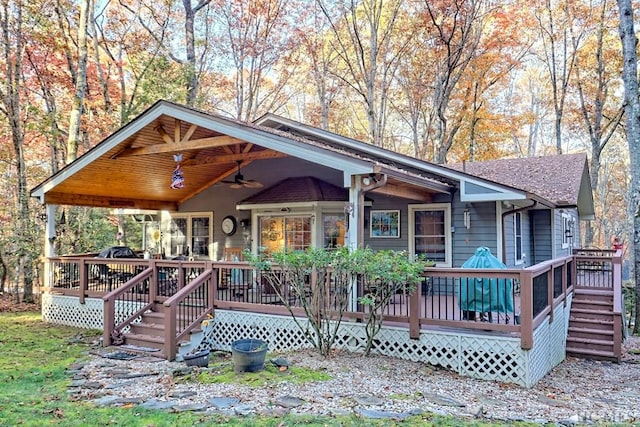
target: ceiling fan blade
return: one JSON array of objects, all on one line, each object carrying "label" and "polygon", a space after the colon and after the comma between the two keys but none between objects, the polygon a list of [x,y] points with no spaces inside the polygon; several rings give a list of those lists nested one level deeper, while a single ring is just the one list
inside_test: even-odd
[{"label": "ceiling fan blade", "polygon": [[248,188],[261,188],[264,186],[261,182],[253,180],[245,180],[244,182],[243,180],[243,185]]},{"label": "ceiling fan blade", "polygon": [[229,188],[236,189],[242,188],[243,186],[243,184],[238,182],[234,182],[229,185]]}]

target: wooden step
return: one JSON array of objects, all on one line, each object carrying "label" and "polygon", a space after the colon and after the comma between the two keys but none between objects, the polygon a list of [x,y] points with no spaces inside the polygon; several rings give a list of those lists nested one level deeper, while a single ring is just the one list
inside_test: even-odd
[{"label": "wooden step", "polygon": [[568,336],[575,338],[581,338],[590,339],[588,338],[603,340],[612,340],[614,334],[613,330],[599,329],[588,328],[582,327],[572,326],[570,323],[568,330]]},{"label": "wooden step", "polygon": [[124,335],[126,344],[144,347],[156,348],[160,350],[164,349],[164,338],[156,336],[132,333],[128,333]]},{"label": "wooden step", "polygon": [[619,360],[613,352],[614,351],[603,351],[590,349],[578,348],[567,346],[566,350],[566,354],[576,357],[591,359],[602,360],[606,360],[618,362]]},{"label": "wooden step", "polygon": [[577,349],[593,350],[613,353],[614,347],[614,342],[610,340],[591,339],[583,338],[567,337],[567,347]]},{"label": "wooden step", "polygon": [[155,324],[157,323],[138,322],[140,323],[134,323],[130,325],[131,329],[131,333],[135,335],[144,335],[164,337],[164,323]]},{"label": "wooden step", "polygon": [[610,303],[598,301],[584,300],[586,301],[573,301],[571,307],[572,310],[577,309],[595,310],[613,312],[613,303]]},{"label": "wooden step", "polygon": [[570,319],[592,319],[597,320],[612,321],[614,316],[612,311],[608,310],[587,309],[581,308],[576,308],[572,307],[570,313]]},{"label": "wooden step", "polygon": [[613,301],[606,301],[598,299],[586,298],[582,298],[580,299],[574,299],[571,303],[571,307],[581,306],[592,307],[613,307]]}]

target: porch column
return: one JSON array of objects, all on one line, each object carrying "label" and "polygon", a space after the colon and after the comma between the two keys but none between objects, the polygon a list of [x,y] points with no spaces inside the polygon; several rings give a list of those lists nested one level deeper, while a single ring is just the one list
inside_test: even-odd
[{"label": "porch column", "polygon": [[[348,233],[347,231],[348,240],[347,245],[350,251],[357,249],[363,242],[363,227],[364,209],[363,196],[360,177],[356,175],[351,175],[351,185],[349,188],[349,202],[345,209],[345,213],[348,217]],[[349,302],[349,309],[352,311],[357,311],[358,284],[355,275],[351,281],[351,299]]]},{"label": "porch column", "polygon": [[45,261],[44,264],[44,281],[43,286],[48,287],[52,286],[52,275],[51,266],[47,259],[56,256],[55,251],[55,243],[56,235],[55,222],[57,205],[45,204],[46,216],[44,252]]},{"label": "porch column", "polygon": [[345,212],[348,216],[348,246],[350,250],[356,249],[363,244],[363,230],[364,206],[361,182],[358,175],[351,177],[351,185],[349,189],[349,204],[345,207]]}]

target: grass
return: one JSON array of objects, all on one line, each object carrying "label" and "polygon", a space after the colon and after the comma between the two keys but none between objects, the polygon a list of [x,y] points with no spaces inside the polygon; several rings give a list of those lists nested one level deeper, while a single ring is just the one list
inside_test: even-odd
[{"label": "grass", "polygon": [[[60,425],[72,427],[77,426],[134,426],[157,427],[181,425],[198,426],[257,426],[272,427],[305,426],[342,426],[346,427],[383,426],[486,426],[507,425],[425,414],[400,422],[385,420],[362,419],[352,415],[332,418],[326,417],[290,415],[283,417],[224,417],[212,414],[183,412],[171,413],[164,411],[142,410],[138,406],[98,408],[88,403],[69,399],[66,392],[71,379],[65,372],[70,365],[86,357],[91,342],[98,339],[99,332],[43,324],[39,313],[24,313],[0,313],[0,419],[0,426],[43,426]],[[282,379],[284,374],[271,367],[258,376],[250,375],[233,376],[228,372],[231,367],[222,360],[219,379],[214,375],[201,376],[191,380],[202,381],[254,381],[249,384],[275,384]],[[323,380],[325,373],[312,371],[302,372],[293,366],[286,379],[298,381]]]}]

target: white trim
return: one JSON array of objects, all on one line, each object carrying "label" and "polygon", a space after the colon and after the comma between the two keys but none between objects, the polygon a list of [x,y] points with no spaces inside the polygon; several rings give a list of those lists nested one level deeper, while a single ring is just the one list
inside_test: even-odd
[{"label": "white trim", "polygon": [[[520,265],[524,264],[524,249],[523,226],[523,218],[521,210],[520,212],[513,212],[513,233],[514,255],[514,265]],[[519,260],[517,257],[518,250],[517,239],[516,226],[518,216],[520,219],[520,251],[521,257]]]},{"label": "white trim", "polygon": [[186,245],[189,249],[190,253],[190,257],[193,257],[192,238],[193,240],[192,219],[199,218],[209,218],[209,243],[207,246],[209,257],[200,257],[197,259],[205,259],[214,260],[214,215],[212,211],[190,212],[173,212],[163,211],[160,224],[160,228],[164,235],[161,241],[161,247],[164,253],[170,258],[177,255],[171,253],[171,222],[175,219],[182,218],[186,219],[187,227],[185,239]]},{"label": "white trim", "polygon": [[444,211],[445,223],[444,237],[445,237],[445,263],[436,263],[436,267],[452,267],[452,239],[451,226],[452,222],[451,213],[451,203],[433,203],[431,204],[420,204],[408,205],[408,242],[409,252],[411,256],[415,256],[415,218],[414,213],[417,211]]},{"label": "white trim", "polygon": [[496,201],[496,244],[497,252],[496,257],[502,261],[505,259],[503,253],[503,209],[501,201]]}]

